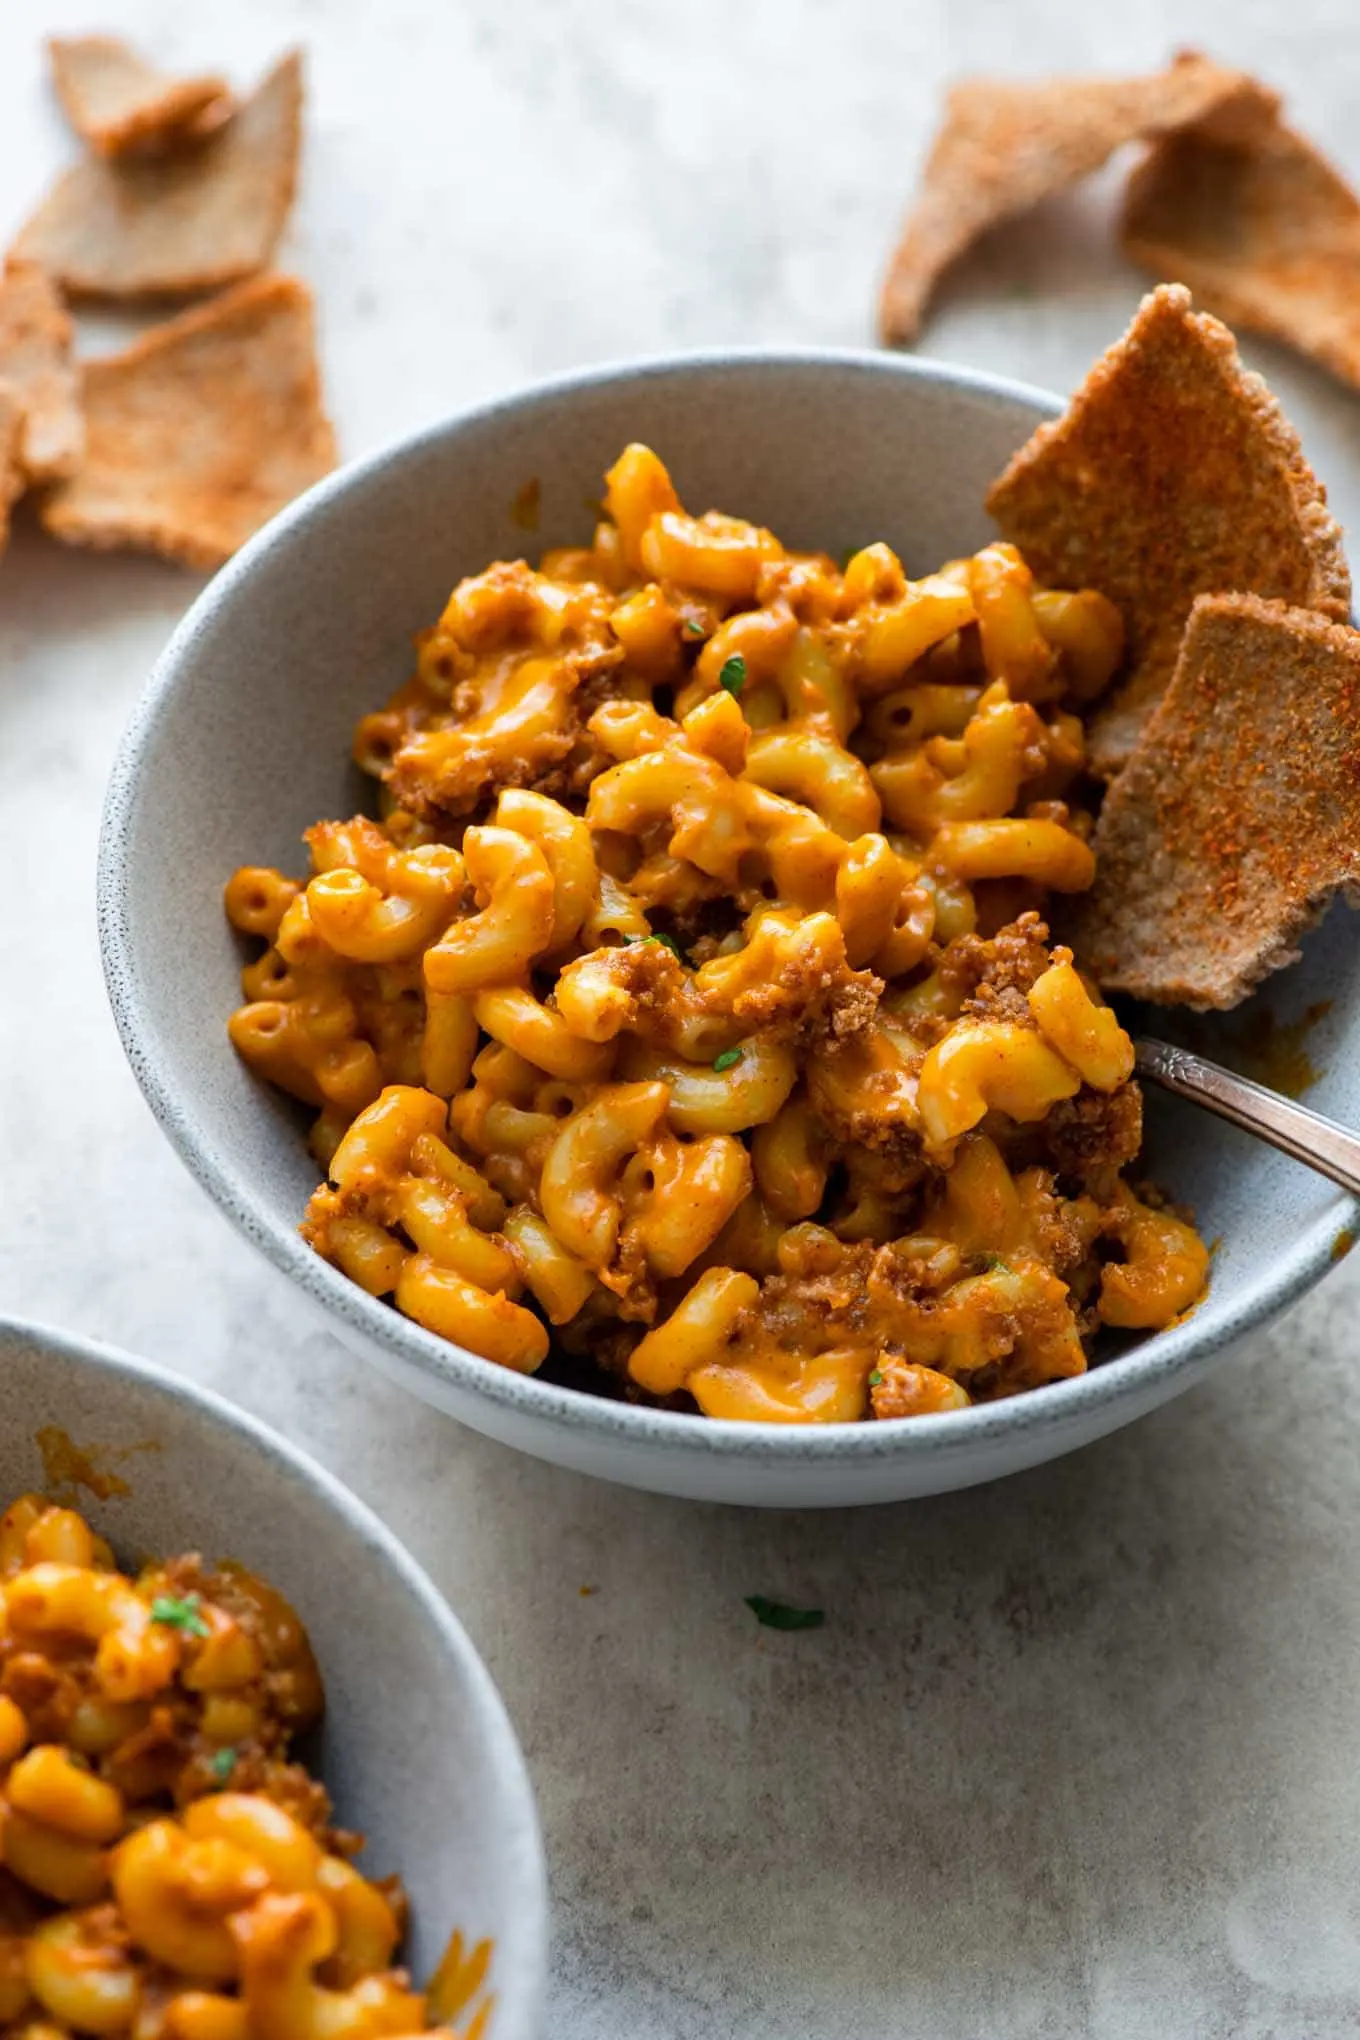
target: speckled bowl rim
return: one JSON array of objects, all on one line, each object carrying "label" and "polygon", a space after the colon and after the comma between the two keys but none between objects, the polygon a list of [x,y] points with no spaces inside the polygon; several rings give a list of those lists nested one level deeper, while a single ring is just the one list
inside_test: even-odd
[{"label": "speckled bowl rim", "polygon": [[539,2032],[547,1986],[549,1907],[546,1862],[535,1800],[525,1760],[500,1694],[482,1660],[450,1606],[409,1553],[382,1521],[334,1476],[268,1426],[206,1388],[127,1351],[42,1321],[0,1312],[0,1335],[58,1354],[81,1368],[164,1396],[170,1402],[191,1407],[214,1429],[231,1433],[249,1449],[347,1523],[377,1565],[385,1569],[437,1639],[441,1654],[457,1667],[460,1693],[480,1724],[497,1793],[515,1833],[514,1857],[520,1872],[509,1903],[524,1932],[514,1975],[495,1975],[498,2010],[492,2027],[530,2039]]},{"label": "speckled bowl rim", "polygon": [[927,1425],[909,1419],[813,1426],[757,1425],[651,1409],[557,1386],[496,1366],[443,1341],[363,1292],[304,1245],[293,1227],[277,1224],[255,1198],[250,1185],[216,1153],[194,1110],[147,1053],[146,994],[134,971],[127,907],[127,856],[148,739],[209,617],[247,583],[258,562],[326,507],[464,427],[551,405],[598,386],[744,365],[778,370],[808,368],[911,380],[1021,403],[1039,420],[1059,414],[1062,400],[1037,386],[925,357],[906,358],[864,349],[730,347],[612,362],[545,380],[449,416],[335,472],[292,503],[247,543],[201,593],[169,641],[122,737],[109,781],[100,836],[97,887],[98,928],[108,996],[128,1060],[151,1110],[185,1165],[241,1233],[325,1312],[386,1356],[399,1376],[408,1367],[505,1411],[573,1431],[687,1457],[786,1464],[884,1462],[948,1464],[990,1443],[1074,1421],[1127,1397],[1141,1410],[1182,1373],[1195,1379],[1212,1355],[1282,1311],[1334,1266],[1337,1235],[1360,1216],[1360,1201],[1341,1193],[1214,1320],[1197,1313],[1082,1375],[1007,1400],[934,1416]]}]

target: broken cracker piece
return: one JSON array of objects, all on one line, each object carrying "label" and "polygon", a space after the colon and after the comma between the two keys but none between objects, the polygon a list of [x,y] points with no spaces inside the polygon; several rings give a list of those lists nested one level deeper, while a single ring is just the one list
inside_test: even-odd
[{"label": "broken cracker piece", "polygon": [[1247,594],[1201,595],[1192,609],[1174,677],[1125,770],[1107,794],[1096,832],[1097,873],[1093,890],[1076,903],[1065,933],[1103,987],[1159,1003],[1219,1010],[1239,1004],[1266,975],[1296,960],[1298,939],[1339,892],[1360,899],[1360,633],[1303,610]]},{"label": "broken cracker piece", "polygon": [[10,259],[0,274],[0,379],[23,414],[16,456],[27,481],[44,482],[69,474],[80,464],[84,443],[78,373],[71,359],[72,325],[52,281],[35,265]]},{"label": "broken cracker piece", "polygon": [[90,361],[83,368],[88,453],[78,474],[49,493],[39,509],[43,524],[66,543],[102,548],[139,547],[197,567],[217,567],[274,513],[335,465],[335,440],[321,401],[311,294],[297,278],[269,275],[251,280],[144,335],[122,354]]},{"label": "broken cracker piece", "polygon": [[942,273],[985,231],[1098,169],[1118,148],[1141,137],[1159,135],[1197,119],[1240,92],[1260,92],[1243,74],[1220,67],[1195,52],[1182,52],[1165,71],[1136,78],[1061,77],[1022,84],[977,77],[959,82],[948,94],[945,118],[925,166],[921,187],[892,258],[880,299],[880,333],[886,344],[904,344],[917,336],[927,303]]},{"label": "broken cracker piece", "polygon": [[1157,143],[1128,182],[1122,222],[1122,242],[1132,258],[1158,276],[1183,281],[1214,311],[1238,326],[1271,335],[1311,357],[1345,381],[1360,387],[1360,199],[1320,153],[1267,109],[1254,121],[1209,119]]},{"label": "broken cracker piece", "polygon": [[5,551],[8,542],[11,506],[23,491],[24,480],[19,458],[23,426],[22,406],[14,394],[0,382],[0,555]]},{"label": "broken cracker piece", "polygon": [[51,38],[47,44],[55,89],[74,130],[96,151],[111,158],[136,150],[160,148],[206,132],[230,115],[231,95],[224,77],[209,74],[177,81],[149,65],[117,37],[92,35],[75,38]]},{"label": "broken cracker piece", "polygon": [[1350,583],[1339,529],[1296,436],[1260,377],[1243,369],[1230,332],[1210,315],[1193,312],[1187,289],[1163,285],[1146,297],[1128,331],[1096,364],[1061,419],[1040,427],[990,489],[986,506],[1041,581],[1056,587],[1096,587],[1120,608],[1127,631],[1127,675],[1094,715],[1089,734],[1092,769],[1109,778],[1123,766],[1172,674],[1189,608],[1196,594],[1240,590],[1278,599],[1343,621],[1350,613]]},{"label": "broken cracker piece", "polygon": [[186,295],[219,287],[257,271],[268,263],[294,195],[300,139],[301,59],[295,51],[279,62],[233,119],[205,141],[159,156],[110,161],[92,157],[65,174],[18,236],[13,252],[37,261],[74,295],[129,299]]}]

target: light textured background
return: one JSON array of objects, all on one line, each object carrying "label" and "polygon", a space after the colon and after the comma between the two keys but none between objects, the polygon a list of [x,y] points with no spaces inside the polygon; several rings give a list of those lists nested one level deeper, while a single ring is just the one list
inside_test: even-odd
[{"label": "light textured background", "polygon": [[[124,1343],[224,1390],[308,1446],[386,1516],[449,1593],[496,1674],[524,1740],[546,1821],[558,1915],[553,2040],[1140,2040],[1260,2040],[1360,2033],[1360,1780],[1354,1759],[1360,1662],[1357,1263],[1182,1402],[1083,1456],[990,1490],[876,1513],[763,1517],[618,1493],[519,1459],[429,1413],[345,1356],[213,1212],[165,1147],[122,1064],[98,974],[91,884],[100,793],[115,741],[151,662],[197,584],[155,563],[63,555],[21,529],[0,575],[0,1134],[0,1303]],[[305,185],[288,253],[319,291],[333,407],[350,454],[523,379],[598,358],[726,340],[865,341],[879,268],[947,75],[970,68],[1145,67],[1191,38],[1285,86],[1300,123],[1360,174],[1353,118],[1360,68],[1350,0],[1131,0],[1115,9],[1062,0],[687,0],[683,6],[603,0],[240,0],[231,8],[126,0],[95,23],[83,8],[29,0],[0,9],[0,226],[16,225],[69,148],[43,86],[37,39],[46,29],[121,25],[169,63],[225,63],[247,78],[293,37],[307,44],[312,78]],[[933,352],[1066,388],[1132,310],[1140,283],[1106,248],[1100,190],[1014,228],[961,276],[927,336]],[[1302,366],[1252,347],[1285,398],[1344,519],[1360,517],[1360,404]],[[757,1630],[741,1600],[754,1590],[827,1609],[823,1631],[786,1637]]]}]

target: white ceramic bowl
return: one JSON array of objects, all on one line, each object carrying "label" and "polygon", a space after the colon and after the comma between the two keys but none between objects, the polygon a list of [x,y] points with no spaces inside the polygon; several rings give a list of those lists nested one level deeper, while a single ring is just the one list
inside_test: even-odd
[{"label": "white ceramic bowl", "polygon": [[[1111,1357],[1084,1377],[998,1404],[913,1422],[806,1428],[741,1426],[632,1407],[517,1376],[442,1342],[353,1286],[300,1242],[295,1227],[316,1176],[290,1105],[247,1073],[226,1042],[242,953],[221,912],[222,881],[242,861],[301,868],[300,832],[316,818],[353,812],[366,790],[348,761],[352,725],[408,672],[412,634],[436,616],[453,582],[493,560],[582,537],[604,470],[627,440],[648,440],[671,466],[684,499],[751,515],[796,545],[831,549],[886,537],[918,574],[992,536],[981,502],[988,482],[1056,401],[1036,391],[937,364],[882,355],[757,353],[691,357],[579,374],[445,422],[327,480],[269,526],[214,580],[171,641],[122,744],[108,795],[98,884],[107,982],[126,1051],[153,1110],[187,1165],[235,1224],[318,1305],[340,1338],[459,1419],[521,1449],[600,1476],[679,1495],[771,1505],[864,1503],[948,1490],[1040,1462],[1113,1430],[1200,1379],[1231,1339],[1279,1309],[1325,1271],[1356,1206],[1316,1178],[1194,1109],[1150,1100],[1150,1172],[1195,1209],[1205,1235],[1219,1241],[1210,1299],[1185,1323]],[[1327,1073],[1312,1100],[1338,1117],[1360,1117],[1360,1059],[1341,1057],[1360,1013],[1359,954],[1347,918],[1333,917],[1299,965],[1264,995],[1284,1018],[1330,998],[1309,1049]],[[541,527],[529,538],[511,507],[530,477],[541,487]]]},{"label": "white ceramic bowl", "polygon": [[419,1981],[429,1975],[452,1928],[494,1941],[489,1983],[497,1998],[489,2040],[539,2040],[546,1964],[547,1908],[544,1862],[533,1798],[522,1758],[499,1696],[468,1638],[430,1582],[378,1520],[326,1473],[270,1431],[204,1391],[124,1353],[36,1324],[0,1319],[0,1508],[25,1491],[47,1487],[36,1434],[54,1426],[130,1486],[130,1495],[101,1502],[84,1490],[70,1497],[126,1563],[190,1550],[238,1560],[278,1587],[295,1606],[310,1632],[327,1691],[327,1712],[309,1754],[333,1795],[340,1821],[369,1837],[362,1867],[375,1876],[399,1870],[412,1901],[412,1925],[403,1956]]}]

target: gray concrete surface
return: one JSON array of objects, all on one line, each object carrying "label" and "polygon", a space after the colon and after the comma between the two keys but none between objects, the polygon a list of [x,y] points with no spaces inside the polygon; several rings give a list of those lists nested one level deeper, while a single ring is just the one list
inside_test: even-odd
[{"label": "gray concrete surface", "polygon": [[[95,948],[91,879],[100,792],[116,737],[154,656],[197,584],[157,563],[62,555],[22,528],[0,571],[0,1121],[5,1157],[0,1303],[119,1341],[221,1389],[303,1442],[390,1520],[452,1597],[506,1693],[542,1797],[558,1910],[552,2040],[1140,2040],[1326,2040],[1360,2031],[1360,1601],[1356,1263],[1184,1401],[1081,1457],[991,1490],[874,1514],[759,1517],[618,1493],[516,1458],[427,1412],[345,1355],[211,1210],[164,1146],[126,1071],[105,1007]],[[68,148],[40,77],[39,35],[60,27],[125,27],[168,63],[225,62],[247,76],[290,38],[308,46],[312,89],[306,182],[288,253],[319,290],[333,406],[349,453],[521,380],[598,357],[727,340],[865,341],[878,270],[949,72],[1146,66],[1191,39],[1286,86],[1299,121],[1360,174],[1353,119],[1360,64],[1348,0],[1132,0],[1116,11],[1064,1],[690,0],[684,7],[608,0],[240,0],[232,9],[125,0],[95,23],[84,5],[31,0],[0,12],[0,228],[18,222]],[[1068,388],[1133,307],[1140,283],[1107,249],[1103,190],[1043,212],[965,268],[926,339],[936,353]],[[1344,520],[1360,516],[1360,400],[1267,348],[1248,348],[1288,401]],[[741,1603],[753,1591],[826,1608],[818,1633],[761,1632]]]}]

